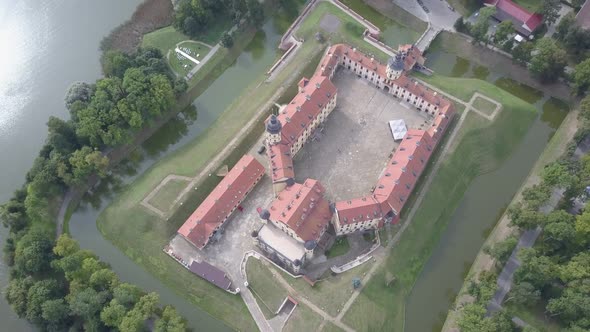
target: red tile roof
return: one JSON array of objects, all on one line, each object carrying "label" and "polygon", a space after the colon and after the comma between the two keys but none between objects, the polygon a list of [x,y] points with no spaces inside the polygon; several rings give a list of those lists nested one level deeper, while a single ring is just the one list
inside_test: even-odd
[{"label": "red tile roof", "polygon": [[510,0],[484,0],[485,4],[489,6],[495,6],[497,10],[502,12],[508,15],[526,27],[526,29],[532,32],[542,23],[543,17],[541,14],[536,13],[532,13]]},{"label": "red tile roof", "polygon": [[300,80],[300,92],[294,97],[290,103],[285,106],[277,117],[282,125],[282,143],[289,144],[297,140],[307,128],[312,120],[316,118],[326,104],[333,98],[337,91],[336,88],[329,78],[319,75],[315,75],[305,83],[305,79]]},{"label": "red tile roof", "polygon": [[242,200],[243,200],[264,173],[264,166],[253,157],[249,155],[244,155],[213,190],[179,229],[177,233],[184,237],[198,248],[203,248],[208,242],[210,238]]},{"label": "red tile roof", "polygon": [[335,203],[335,207],[341,224],[343,225],[356,223],[383,217],[380,205],[375,200],[374,196],[370,195],[365,197],[342,201]]},{"label": "red tile roof", "polygon": [[278,144],[274,145],[271,145],[268,150],[267,153],[269,160],[272,182],[283,181],[289,178],[294,178],[295,174],[294,173],[293,160],[290,151],[290,146],[286,144]]},{"label": "red tile roof", "polygon": [[328,201],[324,198],[325,188],[316,180],[308,179],[302,184],[296,183],[292,186],[286,187],[277,197],[272,203],[269,210],[270,214],[270,220],[276,222],[286,224],[299,237],[304,241],[314,240],[318,241],[320,236],[325,231],[332,216]]}]

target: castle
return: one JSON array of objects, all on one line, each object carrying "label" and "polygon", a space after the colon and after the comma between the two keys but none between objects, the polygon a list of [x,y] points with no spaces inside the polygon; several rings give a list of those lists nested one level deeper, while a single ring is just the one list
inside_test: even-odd
[{"label": "castle", "polygon": [[[260,248],[275,260],[296,273],[313,255],[314,250],[331,223],[338,236],[382,227],[386,223],[396,223],[405,204],[455,113],[453,104],[438,94],[408,77],[407,72],[424,65],[424,58],[419,50],[412,45],[400,45],[397,54],[384,64],[348,45],[338,44],[328,49],[313,76],[299,80],[297,95],[275,115],[269,116],[266,120],[265,142],[273,191],[275,198],[268,208],[260,211],[260,217],[267,222],[257,231],[253,233]],[[413,107],[419,112],[425,112],[433,118],[432,125],[425,129],[409,129],[378,179],[374,190],[366,196],[331,203],[325,196],[325,189],[319,181],[310,178],[301,183],[296,182],[292,159],[336,107],[338,90],[331,80],[338,67],[348,70]],[[203,203],[180,229],[179,233],[198,248],[202,248],[216,235],[232,212],[251,190],[261,177],[261,165],[250,156],[246,156],[230,171],[231,177],[226,177]],[[224,191],[233,191],[225,196]]]}]

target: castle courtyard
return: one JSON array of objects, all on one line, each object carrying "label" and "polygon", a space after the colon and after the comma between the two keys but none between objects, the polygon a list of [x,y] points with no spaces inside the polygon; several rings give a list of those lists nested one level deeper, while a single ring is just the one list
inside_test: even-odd
[{"label": "castle courtyard", "polygon": [[314,178],[324,184],[330,201],[344,200],[368,194],[372,189],[390,157],[392,152],[399,144],[394,142],[389,125],[390,120],[404,119],[408,129],[423,129],[430,125],[432,117],[407,104],[346,70],[338,70],[332,81],[338,89],[338,100],[335,108],[321,128],[317,130],[315,137],[308,141],[295,157],[296,180],[300,182],[308,178]]}]

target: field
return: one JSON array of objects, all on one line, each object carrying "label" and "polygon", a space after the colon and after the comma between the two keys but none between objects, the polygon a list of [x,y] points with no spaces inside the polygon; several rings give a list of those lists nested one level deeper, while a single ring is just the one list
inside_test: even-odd
[{"label": "field", "polygon": [[295,310],[285,325],[283,331],[288,332],[313,331],[317,331],[319,327],[322,322],[323,318],[314,312],[304,305],[299,304],[295,309]]},{"label": "field", "polygon": [[[272,275],[268,267],[261,261],[254,258],[249,258],[246,267],[249,286],[252,290],[262,310],[263,306],[264,307],[269,310],[263,310],[267,318],[272,318],[277,311],[287,295],[287,292]],[[267,316],[268,312],[271,316]]]},{"label": "field", "polygon": [[181,56],[177,56],[175,51],[174,51],[177,46],[180,48],[187,48],[191,51],[190,55],[195,59],[200,60],[207,55],[211,49],[210,45],[200,42],[191,40],[191,38],[178,31],[171,26],[163,28],[144,35],[142,43],[142,47],[153,47],[159,49],[167,58],[171,69],[180,77],[184,77],[195,65],[193,62]]},{"label": "field", "polygon": [[[453,212],[471,181],[479,174],[492,170],[508,157],[513,148],[520,142],[536,115],[536,111],[534,107],[493,85],[477,79],[452,78],[435,75],[429,78],[423,77],[428,82],[466,101],[477,91],[503,103],[503,109],[493,122],[484,127],[480,121],[465,121],[459,132],[461,138],[451,154],[447,156],[433,180],[413,220],[396,246],[388,257],[385,264],[370,281],[345,316],[345,323],[358,331],[378,331],[385,330],[402,331],[404,326],[405,300],[421,270],[431,253]],[[383,281],[386,271],[393,273],[397,280],[393,287],[386,287]]]},{"label": "field", "polygon": [[188,184],[187,180],[173,179],[168,181],[164,186],[160,188],[156,194],[150,199],[149,203],[161,211],[166,212],[170,209],[179,192],[181,192]]},{"label": "field", "polygon": [[496,107],[497,106],[493,103],[483,98],[479,97],[478,97],[473,101],[473,106],[477,109],[488,115],[492,114]]},{"label": "field", "polygon": [[300,296],[304,296],[332,316],[336,316],[353,292],[352,279],[357,277],[362,279],[372,266],[373,262],[367,262],[358,267],[343,273],[333,276],[318,282],[312,288],[308,283],[301,279],[294,279],[283,273],[284,279],[295,289]]}]

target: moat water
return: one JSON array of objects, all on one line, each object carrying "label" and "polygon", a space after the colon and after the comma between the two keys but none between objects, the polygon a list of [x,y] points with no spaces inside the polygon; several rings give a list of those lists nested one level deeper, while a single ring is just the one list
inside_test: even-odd
[{"label": "moat water", "polygon": [[433,252],[416,282],[406,301],[405,331],[440,331],[448,313],[479,250],[492,229],[528,175],[532,167],[567,114],[568,106],[559,100],[545,96],[542,92],[508,78],[502,77],[501,73],[446,52],[437,51],[429,54],[427,65],[438,73],[449,76],[477,78],[488,81],[535,106],[539,112],[527,133],[508,158],[495,170],[475,178],[466,191]]}]

